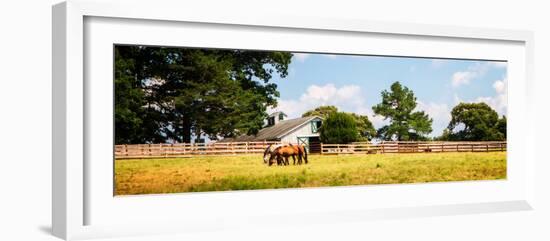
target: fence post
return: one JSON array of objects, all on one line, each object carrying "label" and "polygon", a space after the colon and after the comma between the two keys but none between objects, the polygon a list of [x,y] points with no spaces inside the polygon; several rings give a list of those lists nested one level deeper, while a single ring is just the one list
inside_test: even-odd
[{"label": "fence post", "polygon": [[486,143],[486,152],[489,152],[489,145],[490,144]]},{"label": "fence post", "polygon": [[324,144],[322,143],[320,143],[321,153],[322,156],[324,152]]}]

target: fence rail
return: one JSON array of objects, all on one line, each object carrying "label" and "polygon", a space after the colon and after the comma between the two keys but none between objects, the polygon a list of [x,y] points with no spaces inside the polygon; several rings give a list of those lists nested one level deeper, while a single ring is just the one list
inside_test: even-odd
[{"label": "fence rail", "polygon": [[381,153],[430,153],[453,152],[481,152],[506,151],[506,142],[384,142],[379,144],[363,143],[341,144],[325,144],[321,143],[321,154],[359,154],[366,153],[370,154]]},{"label": "fence rail", "polygon": [[201,155],[221,155],[244,154],[262,153],[269,144],[275,144],[281,142],[267,141],[262,142],[237,142],[215,143],[203,144],[205,143],[188,143],[166,144],[143,144],[121,145],[115,145],[115,149],[114,151],[116,159],[141,158],[151,158],[174,157],[181,157]]},{"label": "fence rail", "polygon": [[[224,155],[247,154],[257,154],[262,153],[269,144],[276,144],[281,143],[276,141],[265,141],[263,142],[236,142],[214,143],[207,144],[201,143],[192,144],[188,143],[168,144],[144,144],[122,145],[115,145],[114,155],[116,159],[145,158],[184,157],[188,157],[200,155]],[[456,152],[479,152],[506,151],[506,142],[384,142],[377,144],[362,142],[347,144],[320,144],[320,154],[324,155],[337,154],[349,154],[404,153],[427,153]]]}]

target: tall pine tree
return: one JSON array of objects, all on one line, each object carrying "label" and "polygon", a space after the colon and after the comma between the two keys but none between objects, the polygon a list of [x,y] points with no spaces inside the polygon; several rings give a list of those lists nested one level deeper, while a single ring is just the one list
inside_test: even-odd
[{"label": "tall pine tree", "polygon": [[400,141],[417,140],[421,140],[426,139],[426,135],[432,132],[432,128],[431,125],[433,120],[423,111],[414,111],[417,105],[413,91],[403,86],[398,82],[391,84],[390,91],[385,90],[381,92],[382,102],[372,107],[375,114],[383,116],[385,119],[390,121],[390,124],[379,129],[377,134],[380,139],[387,140],[396,140]]}]

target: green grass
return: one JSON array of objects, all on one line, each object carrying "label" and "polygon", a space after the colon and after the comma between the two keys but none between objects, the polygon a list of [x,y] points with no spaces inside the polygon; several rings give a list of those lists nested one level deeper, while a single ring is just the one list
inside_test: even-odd
[{"label": "green grass", "polygon": [[490,180],[506,178],[506,152],[491,152],[489,153],[462,153],[390,154],[333,156],[309,155],[309,165],[273,166],[269,167],[263,163],[261,156],[257,155],[247,155],[218,157],[210,156],[186,158],[116,160],[115,165],[115,195],[192,192],[235,190],[268,189],[287,188],[377,184],[412,183],[455,181],[474,180]]}]

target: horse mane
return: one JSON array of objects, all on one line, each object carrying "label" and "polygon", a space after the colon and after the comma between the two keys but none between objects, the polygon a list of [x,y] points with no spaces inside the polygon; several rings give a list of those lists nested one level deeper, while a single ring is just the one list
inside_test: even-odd
[{"label": "horse mane", "polygon": [[272,145],[274,146],[272,149],[272,151],[285,146],[285,144],[281,143],[276,144]]}]

